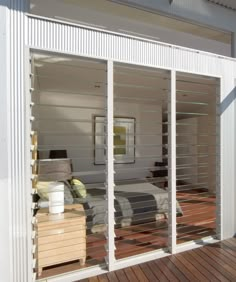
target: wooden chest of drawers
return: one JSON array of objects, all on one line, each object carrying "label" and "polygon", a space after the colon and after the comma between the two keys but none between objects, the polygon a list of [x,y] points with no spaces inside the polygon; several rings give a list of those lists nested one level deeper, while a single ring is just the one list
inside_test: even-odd
[{"label": "wooden chest of drawers", "polygon": [[86,256],[86,219],[83,206],[79,204],[74,205],[66,205],[65,208],[64,213],[58,214],[50,214],[48,209],[40,209],[36,215],[36,229],[37,261],[38,275],[41,275],[42,269],[43,267],[50,266],[79,259],[82,266],[85,262]]}]

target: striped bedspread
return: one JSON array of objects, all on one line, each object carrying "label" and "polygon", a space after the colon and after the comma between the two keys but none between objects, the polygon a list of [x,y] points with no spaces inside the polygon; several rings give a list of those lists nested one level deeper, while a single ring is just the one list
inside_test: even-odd
[{"label": "striped bedspread", "polygon": [[[155,220],[157,214],[168,214],[168,193],[164,190],[157,187],[149,183],[138,183],[134,184],[119,185],[115,187],[114,196],[115,194],[115,200],[114,204],[115,208],[115,221],[117,225],[122,225],[123,222],[129,222],[135,224],[142,222],[151,221]],[[95,225],[105,224],[106,210],[105,190],[101,188],[94,188],[89,190],[86,198],[83,202],[87,217],[87,227],[91,228]],[[177,215],[182,215],[182,211],[177,201]]]}]

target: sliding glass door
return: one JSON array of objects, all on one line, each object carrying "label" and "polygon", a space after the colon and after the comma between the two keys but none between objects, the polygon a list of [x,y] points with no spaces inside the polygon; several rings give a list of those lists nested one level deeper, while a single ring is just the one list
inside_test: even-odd
[{"label": "sliding glass door", "polygon": [[217,142],[219,134],[219,130],[217,96],[219,85],[219,81],[213,78],[196,75],[190,75],[182,73],[178,73],[177,78],[176,105],[176,169],[177,173],[176,190],[176,197],[182,211],[182,217],[177,211],[177,243],[179,244],[191,241],[197,241],[207,237],[216,235],[216,202],[217,192],[216,190],[219,171],[218,167],[219,151],[219,145]]},{"label": "sliding glass door", "polygon": [[34,218],[34,238],[36,266],[35,271],[39,279],[97,265],[101,266],[105,264],[107,237],[107,226],[108,222],[107,209],[108,202],[107,195],[107,156],[106,141],[107,131],[106,127],[107,103],[107,66],[105,62],[45,53],[33,53],[31,62],[32,66],[31,82],[32,132],[32,190],[34,206],[33,214]]},{"label": "sliding glass door", "polygon": [[116,259],[121,259],[131,257],[135,255],[147,253],[163,249],[168,250],[168,207],[169,200],[168,183],[168,94],[170,83],[170,72],[151,68],[121,64],[115,64],[114,71],[114,129],[113,133],[114,137],[114,169],[115,173],[114,177],[115,183],[114,189],[115,203],[115,243],[116,249],[115,253]]},{"label": "sliding glass door", "polygon": [[74,57],[33,52],[31,63],[31,107],[32,111],[31,132],[33,216],[33,235],[35,266],[38,279],[95,266],[101,269],[106,268],[112,269],[120,263],[125,263],[134,259],[147,260],[159,252],[176,253],[179,244],[211,237],[216,235],[216,199],[219,195],[219,126],[218,105],[219,81],[213,78],[139,66]]}]

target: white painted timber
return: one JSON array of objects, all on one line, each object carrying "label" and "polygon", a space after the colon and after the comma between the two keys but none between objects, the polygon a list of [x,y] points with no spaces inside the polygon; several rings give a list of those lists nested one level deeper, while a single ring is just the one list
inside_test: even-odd
[{"label": "white painted timber", "polygon": [[107,205],[108,203],[107,214],[108,224],[107,228],[108,232],[107,237],[108,242],[107,247],[107,262],[108,268],[111,272],[113,270],[113,266],[115,261],[115,257],[114,253],[115,249],[115,244],[114,240],[115,236],[114,227],[115,222],[114,213],[115,212],[114,205],[114,153],[113,148],[114,144],[113,135],[114,137],[113,128],[113,122],[114,110],[113,106],[114,101],[113,96],[113,79],[113,62],[108,60],[107,65],[107,114],[106,118],[107,130],[107,143],[106,141],[107,147],[107,166],[106,164],[107,170]]},{"label": "white painted timber", "polygon": [[171,72],[170,88],[168,98],[168,184],[169,194],[168,198],[169,202],[168,213],[168,225],[169,223],[168,229],[169,249],[172,254],[176,254],[176,234],[177,236],[176,227],[176,73],[173,69]]}]

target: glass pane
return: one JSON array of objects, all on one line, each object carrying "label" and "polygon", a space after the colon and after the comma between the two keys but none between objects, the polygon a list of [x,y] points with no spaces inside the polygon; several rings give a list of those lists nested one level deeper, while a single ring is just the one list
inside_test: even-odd
[{"label": "glass pane", "polygon": [[167,151],[167,101],[169,81],[169,73],[164,71],[121,64],[116,64],[114,71],[114,156],[115,178],[115,242],[116,250],[115,255],[117,259],[120,259],[161,249],[167,248],[168,240],[168,174]]},{"label": "glass pane", "polygon": [[35,256],[37,263],[37,277],[42,278],[105,263],[106,251],[105,247],[106,241],[105,233],[107,224],[106,219],[107,203],[106,196],[106,166],[105,162],[106,156],[105,142],[106,132],[105,126],[106,104],[106,66],[104,62],[71,57],[64,57],[51,54],[45,54],[33,53],[32,57],[33,71],[32,113],[35,118],[32,124],[32,141],[35,145],[33,155],[34,162],[33,171],[34,176],[33,187],[35,192],[33,200],[36,204],[35,214],[36,220],[34,227],[36,234],[35,240],[36,248]]},{"label": "glass pane", "polygon": [[177,145],[176,149],[177,177],[176,187],[177,191],[177,199],[182,210],[182,215],[177,214],[177,243],[179,244],[194,240],[198,240],[207,237],[216,235],[216,172],[218,150],[217,143],[217,119],[217,80],[207,77],[203,77],[195,75],[189,75],[178,73],[177,78],[176,119],[176,141]]}]

